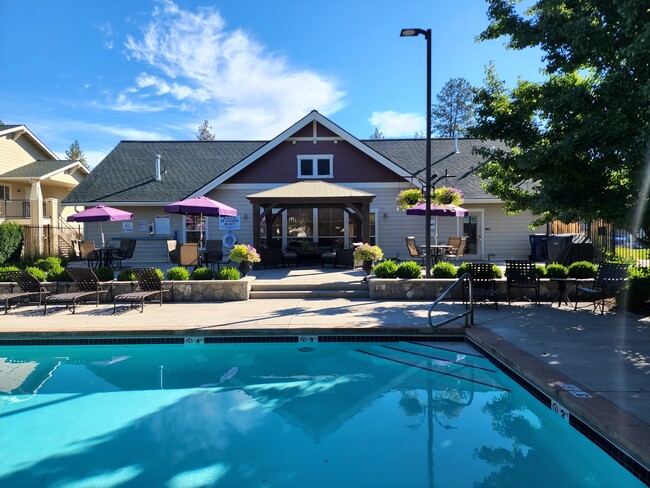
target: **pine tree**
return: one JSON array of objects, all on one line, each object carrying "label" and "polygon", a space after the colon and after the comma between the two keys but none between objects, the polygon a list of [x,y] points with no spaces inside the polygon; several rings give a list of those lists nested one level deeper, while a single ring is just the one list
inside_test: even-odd
[{"label": "pine tree", "polygon": [[212,126],[210,126],[207,119],[199,126],[198,131],[196,136],[198,141],[212,141],[216,140],[216,136],[211,132]]},{"label": "pine tree", "polygon": [[451,78],[443,87],[437,96],[438,103],[432,106],[432,131],[442,137],[452,137],[464,135],[473,122],[474,118],[475,105],[473,101],[474,95],[474,90],[467,80],[463,78]]},{"label": "pine tree", "polygon": [[69,160],[78,161],[82,163],[86,168],[89,168],[89,165],[83,152],[80,147],[78,140],[75,140],[71,145],[69,149],[65,153]]},{"label": "pine tree", "polygon": [[374,132],[370,137],[370,139],[384,139],[384,136],[382,132],[377,128],[376,127]]}]

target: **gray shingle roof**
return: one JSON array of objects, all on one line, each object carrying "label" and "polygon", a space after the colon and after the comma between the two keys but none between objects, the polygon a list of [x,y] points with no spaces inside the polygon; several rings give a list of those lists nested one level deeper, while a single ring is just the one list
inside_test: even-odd
[{"label": "gray shingle roof", "polygon": [[55,173],[66,167],[71,165],[74,161],[66,160],[40,160],[18,167],[0,175],[3,178],[39,178],[49,174]]},{"label": "gray shingle roof", "polygon": [[[67,204],[103,202],[168,202],[182,200],[221,175],[267,143],[263,141],[161,141],[157,142],[123,141],[62,201]],[[456,177],[440,181],[437,186],[456,186],[463,190],[466,199],[481,198],[496,198],[489,195],[481,188],[481,180],[476,174],[476,169],[482,160],[480,156],[472,154],[474,146],[493,145],[474,139],[458,139],[459,153],[454,153],[454,139],[432,139],[432,174],[443,175],[447,169],[449,174]],[[426,139],[379,139],[360,141],[372,149],[420,179],[424,179],[425,169]],[[161,154],[161,166],[165,172],[160,182],[154,180],[155,154]]]},{"label": "gray shingle roof", "polygon": [[[432,165],[432,175],[443,176],[446,169],[448,174],[456,177],[444,179],[437,183],[436,187],[446,186],[459,187],[464,193],[465,199],[490,198],[497,200],[497,198],[485,192],[481,186],[481,180],[476,173],[479,166],[483,160],[481,156],[473,154],[472,150],[476,147],[493,146],[504,147],[501,143],[486,142],[476,139],[458,139],[458,153],[454,152],[454,139],[444,138],[432,139],[431,157]],[[374,150],[420,179],[424,180],[426,169],[426,139],[376,139],[362,141]]]},{"label": "gray shingle roof", "polygon": [[[95,202],[169,202],[182,200],[221,174],[264,145],[267,142],[253,141],[121,141],[105,158],[62,202],[68,204]],[[155,154],[161,154],[162,181],[155,181]]]}]

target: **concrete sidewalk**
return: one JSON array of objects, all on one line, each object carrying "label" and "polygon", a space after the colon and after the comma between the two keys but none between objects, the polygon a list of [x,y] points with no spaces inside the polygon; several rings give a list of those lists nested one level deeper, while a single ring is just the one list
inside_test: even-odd
[{"label": "concrete sidewalk", "polygon": [[[594,314],[588,309],[575,312],[568,307],[500,304],[498,311],[485,305],[476,307],[475,321],[477,326],[467,329],[467,336],[526,377],[549,396],[555,396],[646,464],[650,467],[650,320],[630,314]],[[427,315],[429,301],[388,301],[329,299],[279,299],[208,303],[186,302],[145,305],[144,314],[122,305],[114,316],[111,305],[82,304],[73,315],[61,307],[48,308],[48,316],[33,306],[19,307],[0,317],[0,339],[35,337],[175,335],[179,336],[273,334],[466,334],[461,322],[433,332],[428,326]],[[591,401],[573,399],[558,387],[559,383],[574,384],[594,397]],[[462,304],[444,304],[435,315],[461,312]],[[347,279],[359,279],[356,274]]]}]

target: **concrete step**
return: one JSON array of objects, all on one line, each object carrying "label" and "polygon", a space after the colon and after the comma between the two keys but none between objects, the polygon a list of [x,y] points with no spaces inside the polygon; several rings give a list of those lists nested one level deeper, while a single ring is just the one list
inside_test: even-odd
[{"label": "concrete step", "polygon": [[250,299],[292,299],[315,298],[333,298],[356,299],[361,299],[370,298],[370,294],[368,290],[346,290],[318,289],[316,290],[264,290],[266,291],[251,290],[250,295]]},{"label": "concrete step", "polygon": [[254,281],[251,286],[252,291],[307,291],[330,290],[368,290],[368,286],[367,282],[340,282],[318,283],[297,283],[295,282],[289,283],[278,281],[259,280],[261,281]]}]

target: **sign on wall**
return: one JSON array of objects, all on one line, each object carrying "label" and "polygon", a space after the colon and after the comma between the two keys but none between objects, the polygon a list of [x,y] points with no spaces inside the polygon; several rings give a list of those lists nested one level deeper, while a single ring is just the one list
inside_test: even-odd
[{"label": "sign on wall", "polygon": [[219,230],[241,230],[240,218],[239,216],[219,216]]},{"label": "sign on wall", "polygon": [[133,233],[134,231],[134,226],[132,221],[123,221],[122,224],[122,233]]},{"label": "sign on wall", "polygon": [[138,224],[138,231],[141,232],[147,232],[147,221],[145,220],[140,220]]},{"label": "sign on wall", "polygon": [[171,235],[170,216],[155,216],[155,235]]}]

